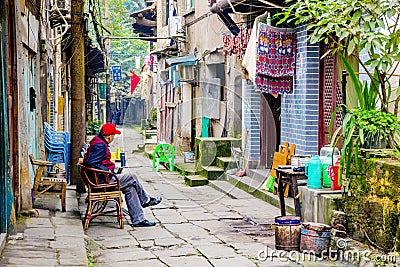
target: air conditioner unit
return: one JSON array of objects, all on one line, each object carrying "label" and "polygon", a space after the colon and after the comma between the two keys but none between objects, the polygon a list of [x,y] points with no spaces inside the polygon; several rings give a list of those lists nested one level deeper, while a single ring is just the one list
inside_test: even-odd
[{"label": "air conditioner unit", "polygon": [[196,72],[196,67],[193,65],[190,65],[186,66],[179,66],[180,77],[181,77],[179,81],[181,82],[185,82],[192,83],[197,81]]},{"label": "air conditioner unit", "polygon": [[182,17],[180,16],[173,16],[169,18],[169,36],[172,37],[183,37],[184,35],[184,33],[182,27]]}]

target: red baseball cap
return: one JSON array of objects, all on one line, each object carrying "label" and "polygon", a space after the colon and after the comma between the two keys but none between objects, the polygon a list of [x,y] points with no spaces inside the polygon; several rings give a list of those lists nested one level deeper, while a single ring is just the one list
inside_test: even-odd
[{"label": "red baseball cap", "polygon": [[116,129],[115,125],[111,123],[108,123],[104,124],[101,128],[101,130],[104,135],[110,135],[121,134],[121,131]]}]

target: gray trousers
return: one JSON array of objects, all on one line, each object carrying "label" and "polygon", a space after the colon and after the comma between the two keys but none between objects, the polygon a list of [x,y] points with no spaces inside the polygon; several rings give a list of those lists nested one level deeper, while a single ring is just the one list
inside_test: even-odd
[{"label": "gray trousers", "polygon": [[148,202],[150,198],[144,190],[142,186],[138,180],[136,175],[131,173],[127,173],[125,174],[119,174],[117,175],[120,180],[120,184],[121,190],[125,195],[125,199],[128,209],[132,224],[136,224],[146,219],[143,212],[142,205]]}]

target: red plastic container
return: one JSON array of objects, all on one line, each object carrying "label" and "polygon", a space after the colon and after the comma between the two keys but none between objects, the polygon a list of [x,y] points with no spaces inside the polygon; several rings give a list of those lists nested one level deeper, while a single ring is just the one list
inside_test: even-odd
[{"label": "red plastic container", "polygon": [[328,168],[329,176],[332,181],[331,185],[331,189],[334,190],[341,190],[341,185],[342,187],[341,181],[340,181],[338,176],[339,170],[340,158],[335,158],[334,166],[330,165]]}]

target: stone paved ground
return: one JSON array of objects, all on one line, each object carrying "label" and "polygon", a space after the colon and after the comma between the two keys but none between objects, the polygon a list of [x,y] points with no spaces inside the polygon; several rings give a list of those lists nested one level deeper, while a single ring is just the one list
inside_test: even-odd
[{"label": "stone paved ground", "polygon": [[79,211],[76,199],[75,188],[70,188],[67,191],[67,212],[60,212],[61,205],[59,199],[55,198],[38,199],[36,203],[45,209],[38,208],[36,211],[38,217],[28,217],[18,220],[16,235],[11,235],[3,251],[0,261],[0,266],[43,266],[87,266],[87,259],[85,247],[85,237],[79,215]]},{"label": "stone paved ground", "polygon": [[[80,216],[84,214],[86,207],[83,194],[77,203],[74,190],[68,190],[67,213],[58,212],[60,201],[44,202],[43,207],[51,210],[39,209],[39,218],[29,218],[17,229],[22,235],[12,236],[4,248],[0,266],[88,266],[85,245],[91,262],[89,266],[170,266],[174,267],[187,266],[227,266],[232,267],[263,266],[352,266],[338,261],[317,261],[303,260],[291,261],[281,253],[279,257],[271,257],[275,245],[273,231],[270,226],[276,216],[280,214],[279,209],[240,190],[227,184],[220,187],[228,190],[229,194],[215,190],[209,186],[190,188],[183,183],[183,178],[176,173],[163,170],[159,172],[152,171],[150,161],[141,154],[129,153],[143,142],[143,138],[132,129],[124,128],[122,135],[117,137],[112,147],[113,152],[118,147],[127,153],[127,163],[131,168],[123,170],[136,172],[148,193],[153,196],[163,196],[163,201],[160,205],[145,209],[146,218],[157,222],[157,226],[148,228],[132,228],[127,222],[123,230],[119,229],[115,218],[101,217],[92,221],[87,232],[83,232]],[[367,263],[358,266],[375,266]]]},{"label": "stone paved ground", "polygon": [[[184,184],[183,177],[174,172],[163,170],[159,172],[152,171],[150,161],[140,153],[130,154],[136,145],[142,142],[142,137],[132,130],[125,128],[122,135],[117,137],[112,147],[113,152],[118,146],[127,153],[127,165],[133,168],[123,170],[135,172],[150,195],[163,197],[163,201],[160,205],[145,209],[147,219],[157,222],[157,226],[148,228],[133,228],[126,223],[124,230],[119,230],[115,218],[98,218],[90,224],[87,234],[91,241],[91,252],[96,266],[202,266],[327,266],[348,266],[325,261],[321,263],[305,262],[301,264],[290,261],[286,258],[272,258],[264,259],[260,253],[274,248],[274,233],[270,226],[276,216],[280,214],[279,209],[236,188],[232,188],[229,196],[208,186],[196,187],[189,187]],[[81,202],[81,211],[83,214],[85,205]]]}]

